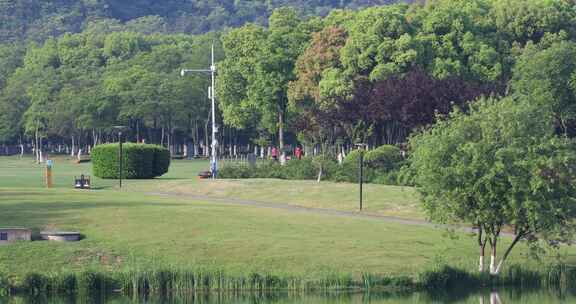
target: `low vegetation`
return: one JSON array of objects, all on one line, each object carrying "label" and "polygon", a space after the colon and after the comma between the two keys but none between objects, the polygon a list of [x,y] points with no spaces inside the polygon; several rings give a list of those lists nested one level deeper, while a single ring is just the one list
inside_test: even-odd
[{"label": "low vegetation", "polygon": [[351,151],[339,165],[335,158],[329,156],[305,157],[301,160],[293,159],[282,165],[276,161],[260,161],[253,168],[247,162],[236,162],[226,163],[219,172],[219,178],[231,179],[252,178],[273,178],[291,180],[323,180],[339,182],[358,182],[359,174],[360,154],[363,158],[363,181],[367,183],[373,183],[391,185],[399,185],[398,174],[404,161],[399,148],[389,145],[383,145],[367,152],[356,150]]}]

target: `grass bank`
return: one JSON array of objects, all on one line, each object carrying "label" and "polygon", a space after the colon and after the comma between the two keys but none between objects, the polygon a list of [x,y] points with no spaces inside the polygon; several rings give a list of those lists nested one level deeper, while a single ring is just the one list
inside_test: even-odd
[{"label": "grass bank", "polygon": [[[209,168],[209,162],[201,160],[173,160],[169,172],[163,176],[152,180],[124,180],[122,191],[139,193],[148,192],[164,192],[225,198],[233,198],[317,208],[333,209],[345,211],[358,211],[358,185],[349,183],[317,182],[308,180],[296,181],[269,179],[209,180],[199,180],[197,176],[198,172]],[[417,196],[413,188],[407,187],[365,184],[363,197],[364,203],[363,213],[397,217],[409,219],[425,219],[419,207]],[[33,158],[0,157],[0,187],[23,188],[43,188],[43,166],[34,164]],[[91,175],[91,163],[74,164],[70,159],[55,156],[54,178],[55,188],[68,189],[72,187],[73,177],[82,174]],[[118,190],[118,182],[114,180],[103,180],[92,176],[94,188],[101,190]]]},{"label": "grass bank", "polygon": [[[170,173],[162,178],[143,181],[128,181],[120,192],[115,181],[94,179],[95,191],[80,191],[71,189],[73,175],[91,174],[86,164],[75,165],[63,159],[57,160],[54,171],[56,188],[42,189],[42,169],[29,159],[0,158],[0,226],[28,226],[36,232],[46,229],[77,230],[86,237],[78,243],[58,243],[38,241],[16,243],[0,247],[0,282],[5,290],[89,290],[103,286],[107,289],[140,290],[187,289],[191,286],[225,286],[232,289],[273,288],[292,289],[325,288],[365,288],[373,286],[418,286],[431,285],[418,282],[452,282],[431,274],[424,280],[425,269],[438,263],[439,257],[465,270],[475,268],[477,250],[474,238],[464,233],[447,234],[445,230],[432,227],[405,225],[379,219],[291,210],[225,204],[209,198],[167,197],[146,194],[159,191],[177,193],[174,187],[182,187],[191,193],[212,193],[219,181],[198,181],[194,174],[206,164],[202,162],[174,162]],[[347,201],[344,191],[354,193],[355,185],[320,183],[324,187],[301,184],[308,192],[289,194],[296,182],[261,180],[255,190],[242,186],[235,188],[239,196],[275,199],[288,202],[302,200],[304,205],[312,194],[332,209],[352,208],[338,203]],[[526,245],[520,244],[511,255],[511,263],[529,265]],[[386,186],[373,185],[383,200],[390,199],[393,206],[393,196]],[[563,247],[560,252],[568,263],[576,261],[575,250]],[[547,268],[535,262],[531,269],[542,270],[537,277],[548,276]],[[229,195],[234,192],[225,186],[218,195]],[[475,282],[484,283],[485,277]]]},{"label": "grass bank", "polygon": [[414,292],[423,291],[436,293],[460,291],[473,292],[488,288],[493,289],[508,287],[524,289],[547,289],[562,293],[574,292],[576,284],[576,268],[561,263],[544,267],[534,268],[512,265],[498,277],[473,272],[445,265],[423,271],[412,276],[363,273],[360,279],[355,279],[352,275],[344,273],[333,273],[317,279],[287,274],[253,273],[230,275],[220,270],[168,268],[125,269],[113,272],[102,269],[77,272],[29,273],[19,281],[11,280],[4,274],[0,273],[0,297],[20,294],[37,295],[62,295],[71,294],[89,295],[108,294],[114,292],[134,297],[149,295],[187,294],[197,292],[255,292],[259,293],[275,291],[305,293],[339,291],[370,292]]}]

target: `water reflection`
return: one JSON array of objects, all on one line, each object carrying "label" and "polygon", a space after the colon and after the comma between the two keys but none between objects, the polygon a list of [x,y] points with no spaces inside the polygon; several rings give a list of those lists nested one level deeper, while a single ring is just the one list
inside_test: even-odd
[{"label": "water reflection", "polygon": [[482,304],[488,304],[486,303],[495,304],[502,304],[502,302],[500,298],[499,293],[495,291],[494,291],[490,293],[489,298],[489,302],[487,302],[485,297],[484,295],[480,295],[479,298],[479,303]]},{"label": "water reflection", "polygon": [[397,304],[402,303],[417,304],[459,303],[468,304],[520,304],[576,303],[576,298],[572,295],[562,295],[546,290],[509,290],[489,291],[463,294],[457,291],[434,293],[351,293],[342,292],[336,293],[308,294],[284,292],[264,293],[196,293],[166,296],[128,297],[116,294],[98,295],[79,295],[63,297],[45,297],[15,296],[7,298],[0,298],[0,303],[13,304],[27,304],[32,303],[45,304],[70,304],[74,303],[97,304],[103,303],[108,304],[128,304],[139,303],[162,304],[178,304],[182,303],[199,304],[294,304],[299,303],[322,304]]}]

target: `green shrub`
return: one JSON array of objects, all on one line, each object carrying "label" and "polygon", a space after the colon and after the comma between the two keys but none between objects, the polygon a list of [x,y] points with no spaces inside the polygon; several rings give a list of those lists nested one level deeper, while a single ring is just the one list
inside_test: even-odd
[{"label": "green shrub", "polygon": [[244,164],[239,163],[235,164],[228,164],[219,169],[218,174],[218,178],[228,179],[232,179],[251,178],[255,177],[255,168],[251,168]]},{"label": "green shrub", "polygon": [[170,151],[162,146],[156,145],[150,145],[153,146],[154,152],[154,176],[161,176],[166,173],[168,172],[170,164]]},{"label": "green shrub", "polygon": [[[363,153],[365,157],[366,152],[359,150],[352,150],[346,156],[343,161],[341,167],[341,172],[337,181],[350,182],[354,183],[358,182],[359,167],[359,160],[362,153]],[[366,182],[370,182],[372,178],[372,170],[365,165],[363,168],[363,180]]]},{"label": "green shrub", "polygon": [[283,169],[279,162],[270,160],[268,161],[261,162],[257,164],[256,169],[254,169],[254,178],[267,178],[286,179],[284,172],[283,174]]},{"label": "green shrub", "polygon": [[397,172],[402,165],[403,161],[399,148],[389,145],[384,145],[366,152],[358,150],[354,150],[349,153],[344,160],[340,169],[340,173],[333,178],[334,181],[353,182],[358,182],[359,166],[360,153],[364,153],[363,159],[364,163],[363,170],[363,180],[367,183],[374,183],[390,185],[398,185],[398,174]]},{"label": "green shrub", "polygon": [[34,273],[29,273],[24,277],[23,284],[23,289],[30,293],[31,294],[35,294],[46,293],[48,285],[48,281],[46,276],[40,274]]},{"label": "green shrub", "polygon": [[[162,175],[167,172],[170,162],[169,152],[166,148],[156,145],[141,144],[125,143],[122,147],[123,170],[122,177],[128,179],[136,179],[151,178]],[[96,146],[92,151],[91,156],[93,167],[93,174],[98,177],[103,178],[119,178],[119,162],[118,160],[119,148],[118,144],[106,144]]]},{"label": "green shrub", "polygon": [[390,145],[382,145],[375,149],[369,151],[365,153],[364,158],[364,162],[367,167],[376,170],[385,172],[389,172],[400,168],[403,162],[401,151],[398,147]]},{"label": "green shrub", "polygon": [[[245,164],[228,164],[219,171],[219,178],[226,178],[234,179],[245,178],[272,178],[294,180],[306,180],[317,179],[320,167],[322,167],[322,180],[326,180],[338,182],[358,182],[358,163],[361,151],[353,150],[347,156],[340,166],[333,157],[326,156],[306,157],[300,160],[295,159],[287,161],[283,167],[278,161],[267,161],[259,162],[255,168],[251,168]],[[364,169],[364,181],[367,183],[377,183],[391,185],[398,185],[398,174],[397,170],[384,170],[383,167],[377,168],[372,168],[365,164]],[[375,157],[389,152],[381,150],[373,154],[373,164],[377,163],[381,164],[390,159],[394,160],[393,164],[385,168],[395,168],[399,165],[394,157]]]},{"label": "green shrub", "polygon": [[4,296],[8,296],[10,293],[10,283],[6,275],[1,272],[0,273],[0,297]]},{"label": "green shrub", "polygon": [[318,168],[313,164],[313,159],[309,158],[304,158],[300,160],[294,159],[286,162],[285,166],[281,168],[283,174],[285,179],[294,180],[303,180],[316,179],[318,172]]},{"label": "green shrub", "polygon": [[463,286],[473,286],[479,283],[469,272],[446,265],[434,270],[429,270],[422,272],[419,276],[419,283],[422,289],[434,291],[441,290]]},{"label": "green shrub", "polygon": [[320,167],[322,167],[322,180],[341,181],[345,179],[341,178],[342,172],[341,166],[337,162],[335,159],[329,156],[320,155],[315,157],[314,157],[312,161],[314,166],[315,172],[315,177],[316,179],[319,172]]},{"label": "green shrub", "polygon": [[371,181],[371,182],[375,184],[390,185],[400,185],[398,173],[400,171],[395,171],[385,172],[377,171]]}]

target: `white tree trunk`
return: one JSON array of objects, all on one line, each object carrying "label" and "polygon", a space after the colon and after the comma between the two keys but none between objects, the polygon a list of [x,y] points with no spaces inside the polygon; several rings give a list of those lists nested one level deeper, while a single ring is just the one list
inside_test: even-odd
[{"label": "white tree trunk", "polygon": [[485,263],[484,262],[485,258],[484,255],[481,255],[479,259],[479,272],[484,272],[485,267]]},{"label": "white tree trunk", "polygon": [[490,266],[490,274],[494,275],[498,274],[496,272],[496,257],[495,255],[491,255]]},{"label": "white tree trunk", "polygon": [[284,126],[283,117],[283,111],[279,111],[279,135],[280,163],[282,165],[284,165],[286,160],[285,159],[286,157],[284,149],[284,131],[283,124]]},{"label": "white tree trunk", "polygon": [[70,155],[72,158],[75,154],[76,149],[75,146],[75,137],[73,136],[71,136],[72,147],[70,153],[71,153]]},{"label": "white tree trunk", "polygon": [[36,159],[36,163],[39,164],[40,162],[39,146],[38,133],[38,126],[35,131],[35,137],[34,148]]},{"label": "white tree trunk", "polygon": [[22,144],[20,144],[20,158],[22,158],[24,154],[24,145]]}]

